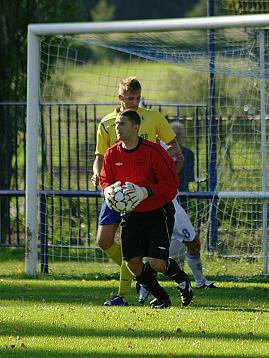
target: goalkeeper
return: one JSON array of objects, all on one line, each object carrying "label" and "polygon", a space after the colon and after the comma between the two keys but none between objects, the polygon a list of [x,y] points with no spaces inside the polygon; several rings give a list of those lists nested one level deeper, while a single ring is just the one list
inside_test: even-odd
[{"label": "goalkeeper", "polygon": [[[140,116],[135,110],[126,110],[117,116],[115,124],[117,137],[120,141],[105,152],[103,165],[100,175],[100,182],[108,206],[113,207],[113,193],[115,186],[121,183],[125,185],[125,191],[132,199],[133,211],[122,214],[121,229],[121,242],[123,259],[125,260],[130,271],[135,277],[138,283],[146,286],[151,294],[155,297],[150,303],[152,308],[165,308],[171,306],[171,301],[167,293],[158,282],[154,271],[161,272],[166,276],[174,280],[177,284],[177,288],[181,297],[182,305],[187,306],[192,302],[193,294],[189,279],[185,272],[181,270],[176,262],[169,257],[170,238],[173,230],[175,209],[172,200],[176,193],[179,182],[175,165],[164,149],[157,144],[143,139],[138,136],[138,131],[140,123]],[[150,261],[144,265],[142,257],[148,257]]]},{"label": "goalkeeper", "polygon": [[[102,120],[98,126],[96,148],[95,152],[96,156],[93,166],[93,183],[97,186],[100,172],[102,167],[104,154],[107,149],[116,143],[117,139],[115,129],[115,122],[117,114],[126,109],[136,110],[142,119],[139,129],[139,136],[155,143],[157,138],[159,138],[168,145],[173,145],[175,140],[175,134],[164,117],[159,112],[138,107],[141,95],[141,86],[138,80],[134,77],[129,77],[120,82],[118,93],[118,98],[121,104],[113,112],[109,114]],[[122,262],[121,249],[119,244],[114,240],[121,218],[119,214],[113,210],[109,209],[104,201],[101,210],[97,235],[97,243],[115,263],[121,266],[120,273],[120,285],[118,294],[104,302],[105,305],[116,305],[120,306],[128,304],[126,298],[130,290],[132,281],[132,277],[124,262]]]}]

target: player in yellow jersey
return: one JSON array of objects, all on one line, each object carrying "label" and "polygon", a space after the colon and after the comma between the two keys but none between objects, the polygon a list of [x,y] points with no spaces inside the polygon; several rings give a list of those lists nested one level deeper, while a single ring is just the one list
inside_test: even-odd
[{"label": "player in yellow jersey", "polygon": [[[159,139],[169,145],[174,146],[176,153],[178,146],[175,139],[175,134],[162,114],[156,111],[140,108],[139,104],[141,96],[141,86],[138,80],[134,77],[130,77],[121,81],[119,86],[118,97],[120,104],[114,111],[103,118],[98,127],[97,134],[97,141],[95,153],[95,158],[93,166],[93,175],[92,180],[96,187],[99,183],[98,179],[102,167],[104,155],[107,149],[113,145],[117,141],[116,137],[115,124],[116,117],[118,113],[126,109],[131,109],[137,111],[141,118],[141,124],[139,130],[139,136],[145,139],[155,142]],[[120,306],[124,306],[128,305],[126,298],[129,292],[132,280],[132,277],[124,262],[122,260],[120,244],[114,241],[116,232],[121,221],[120,215],[113,210],[109,209],[104,201],[101,210],[97,235],[97,243],[102,250],[114,261],[121,266],[120,277],[120,285],[118,294],[111,299],[105,301],[105,305],[109,306],[113,305]]]}]

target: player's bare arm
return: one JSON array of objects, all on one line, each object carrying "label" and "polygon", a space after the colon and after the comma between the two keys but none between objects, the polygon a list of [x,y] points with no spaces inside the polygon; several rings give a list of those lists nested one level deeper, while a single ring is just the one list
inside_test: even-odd
[{"label": "player's bare arm", "polygon": [[93,174],[91,179],[93,184],[96,186],[100,185],[99,184],[99,175],[101,171],[103,163],[103,156],[99,154],[97,154],[94,161],[93,166]]}]

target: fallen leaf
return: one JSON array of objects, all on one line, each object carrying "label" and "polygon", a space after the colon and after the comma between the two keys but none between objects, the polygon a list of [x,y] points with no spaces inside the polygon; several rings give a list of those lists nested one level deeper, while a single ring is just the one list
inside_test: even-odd
[{"label": "fallen leaf", "polygon": [[132,349],[133,347],[132,342],[128,342],[127,345],[128,349]]},{"label": "fallen leaf", "polygon": [[168,339],[168,337],[163,335],[163,336],[160,337],[160,340],[164,341],[164,340]]}]

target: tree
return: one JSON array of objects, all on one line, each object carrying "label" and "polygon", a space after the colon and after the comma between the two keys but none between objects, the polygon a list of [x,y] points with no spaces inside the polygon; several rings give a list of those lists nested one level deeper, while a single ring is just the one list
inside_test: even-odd
[{"label": "tree", "polygon": [[[0,0],[1,11],[0,20],[0,28],[2,36],[0,43],[0,76],[1,80],[0,93],[0,101],[25,101],[26,97],[26,80],[27,76],[26,72],[27,64],[27,24],[32,23],[46,22],[81,21],[84,19],[82,15],[87,13],[83,8],[84,4],[83,0],[70,1],[68,0],[16,0],[10,1]],[[12,162],[14,154],[14,134],[11,126],[8,138],[10,151],[6,150],[5,116],[2,110],[0,113],[0,155],[1,159],[0,164],[0,190],[5,189],[10,189],[12,176],[12,170],[6,170],[6,168],[12,168]],[[1,223],[0,242],[4,242],[6,237],[8,221],[9,199],[5,200],[1,197],[0,206],[0,217]],[[18,118],[19,126],[22,122],[22,118]]]},{"label": "tree", "polygon": [[207,1],[203,0],[199,0],[190,10],[186,12],[186,17],[198,17],[207,16]]},{"label": "tree", "polygon": [[[0,101],[25,101],[26,97],[27,31],[27,25],[30,23],[88,21],[90,13],[93,21],[100,21],[116,19],[141,18],[176,17],[182,16],[191,5],[195,4],[198,0],[190,0],[180,4],[176,2],[168,2],[164,4],[162,0],[149,0],[146,2],[142,0],[132,3],[132,7],[126,6],[122,6],[122,0],[78,0],[74,1],[70,0],[11,0],[13,1],[0,0],[1,15],[0,16],[0,28],[2,37],[0,43],[0,74],[1,78],[0,95]],[[7,153],[6,148],[6,143],[7,137],[4,130],[5,124],[5,117],[3,112],[0,112],[0,154],[1,158],[0,167],[1,174],[0,179],[0,189],[10,189],[12,177],[12,170],[7,171],[6,167],[12,168],[12,163],[14,155],[14,135],[12,127],[9,136],[9,141],[11,150]],[[6,226],[9,207],[9,199],[5,200],[0,200],[0,219],[1,223],[0,240],[4,242],[7,230]],[[22,122],[21,118],[18,118],[20,126]]]},{"label": "tree", "polygon": [[114,18],[115,10],[115,6],[107,4],[107,0],[99,0],[96,5],[91,11],[92,20],[95,21],[109,21],[113,19]]},{"label": "tree", "polygon": [[240,15],[249,14],[268,13],[269,11],[269,0],[262,0],[258,1],[248,0],[223,0],[219,2],[218,7],[218,14],[223,15]]}]

